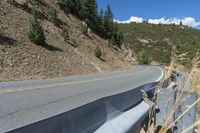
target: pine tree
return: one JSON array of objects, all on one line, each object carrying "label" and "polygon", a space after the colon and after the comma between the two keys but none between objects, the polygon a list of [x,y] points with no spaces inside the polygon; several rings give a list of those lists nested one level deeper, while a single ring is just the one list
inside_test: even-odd
[{"label": "pine tree", "polygon": [[102,8],[101,8],[97,18],[97,30],[100,35],[101,35],[105,34],[103,33],[104,27],[103,28],[104,24],[103,26],[104,20],[104,12]]},{"label": "pine tree", "polygon": [[65,0],[65,4],[68,11],[73,12],[74,8],[75,8],[75,4],[73,0]]},{"label": "pine tree", "polygon": [[86,14],[87,10],[86,3],[85,1],[82,1],[79,13],[79,18],[83,20],[87,19],[86,18]]},{"label": "pine tree", "polygon": [[66,10],[70,12],[76,16],[80,19],[84,20],[87,24],[89,28],[101,36],[106,38],[111,39],[113,35],[114,36],[116,36],[113,38],[118,38],[119,34],[118,35],[118,30],[115,26],[113,19],[113,14],[110,5],[108,5],[106,11],[104,12],[102,8],[98,14],[97,4],[96,0],[58,0],[58,4],[66,11]]},{"label": "pine tree", "polygon": [[104,32],[106,33],[106,37],[111,38],[113,33],[113,22],[114,24],[113,19],[113,15],[110,5],[109,6],[108,4],[107,9],[104,16]]},{"label": "pine tree", "polygon": [[183,24],[181,20],[180,22],[180,26],[183,26]]},{"label": "pine tree", "polygon": [[101,49],[99,45],[97,45],[95,49],[95,53],[94,53],[96,57],[100,59],[102,55],[102,53]]},{"label": "pine tree", "polygon": [[119,32],[118,25],[119,24],[115,23],[113,25],[113,31],[111,39],[112,44],[118,46],[120,49],[121,47],[121,46],[123,42],[124,39],[123,34],[122,32]]},{"label": "pine tree", "polygon": [[117,47],[121,48],[122,42],[123,44],[123,40],[124,38],[122,32],[116,32],[112,34],[111,42],[112,44],[117,46]]},{"label": "pine tree", "polygon": [[97,20],[97,5],[96,0],[86,0],[85,3],[86,9],[85,14],[86,12],[85,16],[86,14],[86,20],[88,21],[86,21],[90,28],[94,30],[96,29],[95,25]]},{"label": "pine tree", "polygon": [[31,20],[29,28],[27,33],[29,38],[31,41],[32,42],[36,44],[41,45],[45,43],[45,39],[43,30],[40,24],[37,20],[37,11],[34,7],[32,13],[33,17],[32,20]]},{"label": "pine tree", "polygon": [[73,13],[79,17],[80,19],[81,15],[80,17],[80,12],[82,7],[82,3],[83,4],[85,0],[73,0],[73,1],[75,5],[73,11]]}]

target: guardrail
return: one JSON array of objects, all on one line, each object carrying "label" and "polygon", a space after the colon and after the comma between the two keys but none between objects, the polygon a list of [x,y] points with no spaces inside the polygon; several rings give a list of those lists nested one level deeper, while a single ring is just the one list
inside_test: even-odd
[{"label": "guardrail", "polygon": [[[157,114],[156,115],[156,119],[155,123],[156,127],[160,127],[165,123],[168,118],[169,122],[169,123],[173,123],[177,118],[181,118],[176,122],[175,122],[171,128],[169,130],[174,133],[180,133],[185,129],[195,123],[197,110],[197,105],[193,106],[190,106],[194,103],[195,103],[198,98],[198,94],[195,92],[193,92],[191,83],[186,81],[185,75],[180,73],[174,72],[174,74],[171,78],[172,82],[168,87],[165,87],[161,88],[157,98],[157,105],[159,110]],[[187,88],[186,90],[183,90],[183,88],[178,88],[182,85],[179,84],[181,84]],[[194,133],[194,128],[193,128],[189,131],[186,132],[188,133]],[[190,107],[193,107],[188,110],[188,111],[186,110]],[[177,106],[177,108],[176,109],[173,107]],[[191,91],[187,91],[190,90],[192,90]]]},{"label": "guardrail", "polygon": [[[156,94],[155,89],[160,83],[158,82],[146,84],[136,88],[130,91],[115,95],[107,97],[102,98],[93,102],[80,107],[69,111],[41,121],[16,129],[6,132],[9,133],[88,133],[97,132],[95,133],[107,132],[111,133],[110,128],[117,128],[112,124],[122,122],[121,120],[126,120],[128,114],[132,120],[127,123],[129,125],[125,127],[118,127],[122,133],[127,132],[137,133],[147,124],[149,113],[150,107],[153,105],[149,105],[154,102],[153,107],[157,102],[157,109],[158,113],[152,117],[155,117],[154,126],[158,127],[163,125],[166,119],[165,115],[169,115],[174,105],[176,98],[177,93],[181,90],[174,85],[170,86],[171,82],[179,78],[170,78],[172,79],[165,80],[163,84],[161,89],[162,93]],[[195,120],[196,107],[193,107],[182,119],[182,120],[177,122],[170,130],[178,133],[182,131],[186,127],[193,123]],[[186,106],[189,105],[197,99],[197,93],[191,93],[190,97],[186,101],[182,101],[178,109],[170,119],[171,122],[175,120],[185,109],[186,111]],[[151,102],[149,103],[143,98],[146,93]],[[168,99],[168,95],[170,95],[171,99],[166,105],[166,102]],[[188,92],[183,92],[184,96],[188,95]],[[192,133],[194,129],[190,131]],[[156,99],[152,99],[156,97]]]},{"label": "guardrail", "polygon": [[10,131],[7,132],[10,133],[91,133],[95,131],[104,124],[107,120],[111,119],[128,110],[140,104],[143,100],[143,92],[140,90],[145,90],[151,96],[152,92],[158,84],[158,82],[156,83],[152,83],[143,85],[134,89],[130,91],[115,95],[103,98],[67,112],[35,123],[16,129],[14,129]]}]

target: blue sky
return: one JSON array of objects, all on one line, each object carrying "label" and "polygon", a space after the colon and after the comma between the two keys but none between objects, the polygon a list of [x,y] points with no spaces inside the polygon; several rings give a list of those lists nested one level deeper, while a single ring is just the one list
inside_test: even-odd
[{"label": "blue sky", "polygon": [[[98,8],[104,8],[104,10],[109,2],[110,4],[116,20],[119,20],[119,22],[123,22],[126,20],[129,22],[128,20],[133,16],[141,18],[144,20],[147,20],[152,19],[152,22],[156,22],[160,20],[162,18],[161,22],[165,23],[166,22],[170,23],[171,21],[175,22],[179,19],[183,19],[185,25],[189,25],[195,27],[200,27],[200,23],[198,23],[200,20],[200,0],[97,0],[98,4]],[[186,19],[189,18],[191,19]],[[155,21],[153,20],[156,19]]]}]

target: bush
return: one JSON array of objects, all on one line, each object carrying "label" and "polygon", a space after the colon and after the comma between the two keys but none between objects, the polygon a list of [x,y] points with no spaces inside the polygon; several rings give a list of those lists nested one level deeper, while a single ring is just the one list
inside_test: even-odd
[{"label": "bush", "polygon": [[147,54],[143,53],[142,54],[139,58],[138,60],[140,65],[146,65],[151,64],[152,60],[151,59]]},{"label": "bush", "polygon": [[64,8],[66,5],[66,1],[64,0],[58,0],[57,3],[61,8]]},{"label": "bush", "polygon": [[97,45],[95,51],[95,53],[94,53],[96,57],[100,59],[102,55],[101,49],[99,45]]},{"label": "bush", "polygon": [[61,33],[62,38],[63,37],[65,41],[69,41],[70,37],[69,32],[67,28],[68,27],[63,27]]},{"label": "bush", "polygon": [[29,28],[27,33],[29,38],[31,41],[32,42],[38,45],[44,44],[45,43],[45,39],[43,30],[40,24],[37,20],[37,11],[34,7],[32,13],[33,17],[32,20],[31,20]]},{"label": "bush", "polygon": [[120,49],[123,42],[124,38],[122,33],[120,32],[118,33],[114,33],[112,36],[111,40],[110,40],[113,45],[117,45]]},{"label": "bush", "polygon": [[50,18],[52,23],[56,26],[58,25],[58,17],[56,9],[52,9],[50,13]]},{"label": "bush", "polygon": [[84,25],[81,25],[81,32],[86,35],[87,35],[88,31],[88,27]]}]

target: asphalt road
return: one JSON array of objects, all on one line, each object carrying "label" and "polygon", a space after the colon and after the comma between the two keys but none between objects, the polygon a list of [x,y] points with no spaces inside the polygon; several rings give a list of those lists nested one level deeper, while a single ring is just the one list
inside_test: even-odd
[{"label": "asphalt road", "polygon": [[152,66],[137,66],[130,70],[110,72],[97,74],[93,75],[75,76],[68,77],[64,78],[51,79],[47,80],[38,80],[11,82],[4,82],[0,83],[0,132],[4,132],[13,129],[56,115],[70,110],[104,97],[124,92],[130,90],[143,84],[153,82],[160,79],[162,76],[162,71],[160,68]]}]

